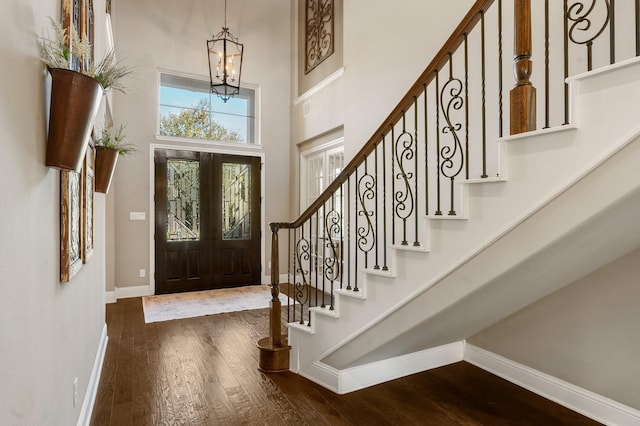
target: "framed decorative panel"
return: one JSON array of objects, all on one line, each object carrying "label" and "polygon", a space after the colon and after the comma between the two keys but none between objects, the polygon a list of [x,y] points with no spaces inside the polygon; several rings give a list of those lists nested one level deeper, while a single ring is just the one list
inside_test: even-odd
[{"label": "framed decorative panel", "polygon": [[60,197],[61,204],[60,211],[60,282],[68,282],[81,268],[83,263],[82,256],[83,237],[82,202],[83,195],[82,184],[82,174],[69,171],[60,171],[60,186],[61,184]]},{"label": "framed decorative panel", "polygon": [[305,0],[305,75],[310,72],[334,52],[334,0]]},{"label": "framed decorative panel", "polygon": [[87,151],[82,174],[83,178],[83,189],[84,193],[82,214],[83,218],[83,236],[82,240],[83,244],[83,262],[85,263],[92,257],[94,250],[94,206],[95,184],[95,150],[93,146],[89,144]]}]

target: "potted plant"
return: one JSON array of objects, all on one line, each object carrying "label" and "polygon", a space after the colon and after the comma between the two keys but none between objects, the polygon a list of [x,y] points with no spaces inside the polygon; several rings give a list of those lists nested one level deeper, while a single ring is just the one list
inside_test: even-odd
[{"label": "potted plant", "polygon": [[54,35],[51,39],[43,36],[39,40],[42,60],[46,65],[52,79],[51,97],[46,162],[47,166],[76,171],[80,170],[95,117],[105,90],[113,89],[125,92],[121,79],[131,73],[131,68],[117,64],[114,50],[109,51],[102,60],[95,62],[91,60],[91,44],[86,40],[82,40],[73,27],[68,32],[51,18]]},{"label": "potted plant", "polygon": [[94,141],[96,150],[95,171],[95,192],[107,193],[111,183],[118,157],[130,154],[135,151],[134,146],[123,141],[125,137],[124,132],[125,126],[121,124],[118,128],[108,127],[103,129],[99,138]]}]

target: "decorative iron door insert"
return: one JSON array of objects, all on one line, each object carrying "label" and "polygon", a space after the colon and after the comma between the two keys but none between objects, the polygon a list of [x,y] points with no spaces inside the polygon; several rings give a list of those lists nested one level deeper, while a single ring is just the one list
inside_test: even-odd
[{"label": "decorative iron door insert", "polygon": [[155,190],[156,294],[202,290],[260,283],[260,159],[207,153],[157,150],[155,154]]}]

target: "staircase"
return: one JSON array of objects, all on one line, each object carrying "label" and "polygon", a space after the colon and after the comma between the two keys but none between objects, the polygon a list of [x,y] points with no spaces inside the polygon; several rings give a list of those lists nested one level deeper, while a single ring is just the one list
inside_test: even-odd
[{"label": "staircase", "polygon": [[[273,224],[273,265],[279,265],[279,251],[288,259],[287,281],[296,288],[289,324],[290,369],[341,394],[409,374],[464,359],[464,339],[640,246],[640,227],[636,226],[640,205],[640,125],[637,116],[640,93],[639,24],[632,28],[615,27],[614,14],[638,14],[631,4],[590,9],[577,7],[578,2],[535,1],[533,14],[530,0],[496,1],[478,1],[404,98],[329,188],[295,222]],[[513,86],[504,52],[514,50],[516,85],[508,97],[502,88]],[[539,57],[531,56],[532,28],[541,28],[543,51]],[[271,344],[286,347],[279,334],[279,322],[272,319]],[[620,47],[614,43],[619,32],[629,35]],[[277,269],[272,275],[274,290],[281,280]],[[274,295],[274,314],[278,317],[280,307]],[[550,58],[565,58],[557,68]],[[532,83],[531,65],[540,78]],[[599,43],[602,34],[608,35],[610,43]],[[503,130],[508,121],[513,137]],[[603,56],[608,64],[596,64]]]}]

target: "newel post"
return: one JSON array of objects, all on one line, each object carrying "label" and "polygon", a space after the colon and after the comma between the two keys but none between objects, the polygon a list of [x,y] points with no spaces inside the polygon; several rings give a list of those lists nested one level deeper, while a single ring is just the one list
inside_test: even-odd
[{"label": "newel post", "polygon": [[257,344],[260,352],[259,361],[259,370],[266,372],[280,372],[289,370],[289,355],[291,347],[286,342],[281,333],[281,303],[279,299],[279,250],[278,237],[279,225],[275,223],[270,224],[272,232],[271,259],[271,292],[272,298],[270,302],[270,319],[269,336],[260,340]]},{"label": "newel post", "polygon": [[531,9],[531,0],[515,0],[514,11],[514,73],[517,85],[510,91],[510,135],[536,130],[536,90],[530,81],[533,65],[531,58],[532,54]]}]

